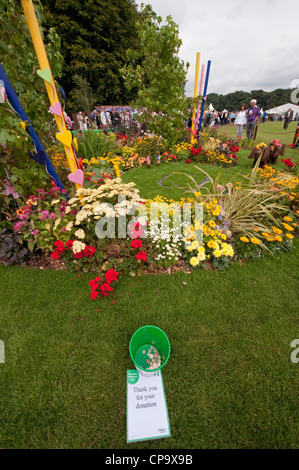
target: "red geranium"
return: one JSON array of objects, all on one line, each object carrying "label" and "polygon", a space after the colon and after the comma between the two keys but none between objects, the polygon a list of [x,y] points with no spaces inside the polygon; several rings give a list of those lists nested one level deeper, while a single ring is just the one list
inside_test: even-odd
[{"label": "red geranium", "polygon": [[51,257],[54,259],[59,259],[60,257],[60,252],[57,250],[51,254]]},{"label": "red geranium", "polygon": [[136,259],[139,260],[146,261],[147,257],[147,256],[146,252],[140,252],[136,255]]},{"label": "red geranium", "polygon": [[90,297],[92,301],[93,300],[97,298],[99,294],[99,292],[94,290],[90,293]]},{"label": "red geranium", "polygon": [[187,164],[190,163],[190,159],[186,159],[186,162]]},{"label": "red geranium", "polygon": [[111,282],[116,281],[119,274],[118,272],[114,271],[114,269],[110,269],[106,272],[105,276],[106,282],[110,284]]},{"label": "red geranium", "polygon": [[131,242],[131,247],[135,249],[141,248],[143,245],[141,240],[138,240],[136,239]]}]

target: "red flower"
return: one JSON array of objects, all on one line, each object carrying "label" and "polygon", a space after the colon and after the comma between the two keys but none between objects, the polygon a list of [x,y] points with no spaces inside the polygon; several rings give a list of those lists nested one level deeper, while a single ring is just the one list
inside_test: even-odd
[{"label": "red flower", "polygon": [[98,283],[93,279],[91,280],[90,280],[88,285],[90,286],[92,291],[97,289],[99,287],[99,283]]},{"label": "red flower", "polygon": [[146,252],[140,252],[136,255],[136,259],[139,260],[139,259],[143,261],[146,261],[147,257],[147,256]]},{"label": "red flower", "polygon": [[109,295],[108,292],[112,292],[113,290],[113,289],[110,285],[109,283],[105,283],[100,286],[101,294],[105,296]]},{"label": "red flower", "polygon": [[99,294],[100,293],[96,291],[92,291],[90,294],[91,301],[92,300],[93,300],[97,298]]},{"label": "red flower", "polygon": [[106,282],[110,284],[111,282],[116,281],[119,274],[118,272],[114,271],[114,269],[110,269],[106,272],[105,276]]},{"label": "red flower", "polygon": [[64,242],[62,241],[56,241],[54,244],[54,245],[58,251],[59,250],[62,253],[64,250]]},{"label": "red flower", "polygon": [[135,249],[141,248],[143,245],[141,240],[136,240],[138,239],[134,240],[131,243],[131,247]]},{"label": "red flower", "polygon": [[70,240],[65,243],[65,248],[66,250],[71,249],[72,246],[74,242],[74,240]]},{"label": "red flower", "polygon": [[100,282],[102,280],[101,277],[96,277],[95,280],[96,282]]},{"label": "red flower", "polygon": [[55,259],[59,259],[60,257],[60,252],[57,250],[51,254],[51,257]]},{"label": "red flower", "polygon": [[186,163],[190,163],[190,159],[186,159]]}]

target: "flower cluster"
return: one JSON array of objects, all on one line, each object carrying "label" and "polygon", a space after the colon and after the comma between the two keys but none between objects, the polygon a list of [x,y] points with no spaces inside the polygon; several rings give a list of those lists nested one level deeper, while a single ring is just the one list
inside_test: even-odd
[{"label": "flower cluster", "polygon": [[102,278],[98,276],[94,279],[90,280],[88,285],[91,287],[91,291],[90,296],[91,300],[95,300],[99,295],[100,294],[101,294],[103,298],[108,296],[112,293],[114,289],[111,285],[114,282],[116,282],[119,275],[119,273],[113,269],[109,269],[105,274],[103,282],[102,283]]},{"label": "flower cluster", "polygon": [[291,160],[290,158],[286,159],[281,159],[281,163],[282,162],[288,167],[293,167],[294,165],[294,164]]},{"label": "flower cluster", "polygon": [[57,240],[54,244],[56,249],[50,256],[55,259],[59,259],[64,252],[69,250],[73,252],[74,258],[77,260],[83,258],[92,258],[95,252],[95,247],[87,245],[84,243],[77,240],[70,240],[64,243],[63,241]]}]

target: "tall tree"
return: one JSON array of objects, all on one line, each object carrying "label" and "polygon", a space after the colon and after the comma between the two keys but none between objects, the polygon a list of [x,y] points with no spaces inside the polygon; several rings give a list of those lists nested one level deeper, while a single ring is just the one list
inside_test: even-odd
[{"label": "tall tree", "polygon": [[136,4],[133,0],[84,0],[42,0],[46,20],[48,27],[55,27],[62,41],[62,52],[64,59],[64,66],[62,76],[63,87],[67,93],[71,92],[75,86],[74,77],[78,75],[87,81],[96,97],[96,101],[102,104],[126,104],[134,94],[134,89],[129,97],[120,73],[120,68],[126,63],[125,52],[128,48],[135,50],[139,48],[139,42],[135,24],[139,16]]},{"label": "tall tree", "polygon": [[174,143],[178,136],[176,131],[183,125],[183,116],[182,112],[186,112],[187,105],[184,93],[184,85],[189,64],[185,64],[177,55],[182,42],[179,38],[179,32],[177,24],[168,16],[164,25],[161,25],[163,19],[155,13],[150,5],[142,5],[143,22],[137,22],[138,33],[140,40],[140,54],[128,50],[127,55],[131,61],[130,65],[123,67],[122,72],[129,90],[138,86],[138,96],[133,105],[145,108],[141,118],[147,122],[149,130],[161,136],[170,143]]}]

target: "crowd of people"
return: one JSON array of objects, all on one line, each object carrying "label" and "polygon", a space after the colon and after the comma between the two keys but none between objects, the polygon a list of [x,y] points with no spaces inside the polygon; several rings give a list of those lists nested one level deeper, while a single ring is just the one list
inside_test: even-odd
[{"label": "crowd of people", "polygon": [[[209,108],[204,112],[203,121],[204,127],[208,127],[212,128],[218,126],[230,124],[234,124],[236,128],[237,139],[240,140],[242,138],[244,129],[246,129],[246,138],[253,140],[255,128],[257,122],[265,123],[267,120],[272,121],[277,120],[284,121],[283,128],[287,129],[290,122],[294,120],[299,122],[299,112],[294,116],[293,110],[291,108],[283,115],[272,115],[268,116],[266,111],[263,111],[257,104],[257,100],[253,99],[250,103],[250,106],[247,110],[247,106],[244,102],[238,111],[233,112],[229,112],[225,109],[221,112]],[[192,110],[190,110],[190,115],[187,124],[190,129],[192,125]]]},{"label": "crowd of people", "polygon": [[88,130],[92,128],[97,130],[101,128],[115,130],[121,128],[128,129],[132,126],[141,127],[140,123],[137,121],[136,117],[141,114],[142,114],[142,110],[138,111],[137,109],[132,110],[130,107],[108,107],[105,106],[101,107],[95,107],[89,115],[80,111],[76,116],[78,130]]},{"label": "crowd of people", "polygon": [[[140,123],[139,116],[143,114],[146,109],[132,109],[128,106],[124,107],[117,107],[95,106],[92,112],[88,114],[81,111],[75,116],[75,127],[80,130],[85,131],[91,129],[115,130],[113,131],[125,130],[133,127],[138,131],[142,131],[146,132],[146,123]],[[220,112],[209,108],[204,112],[203,121],[204,127],[215,127],[230,124],[234,124],[236,127],[237,140],[242,139],[244,130],[246,129],[246,138],[253,140],[257,122],[264,122],[267,120],[274,120],[272,116],[268,116],[266,111],[263,111],[257,104],[257,100],[251,100],[248,110],[247,106],[244,102],[238,111],[230,112],[225,109]],[[291,107],[284,115],[276,116],[277,119],[284,121],[283,128],[287,129],[289,124],[292,120],[299,121],[299,112],[295,116]],[[190,115],[184,120],[186,127],[192,128],[192,110],[189,110]]]}]

